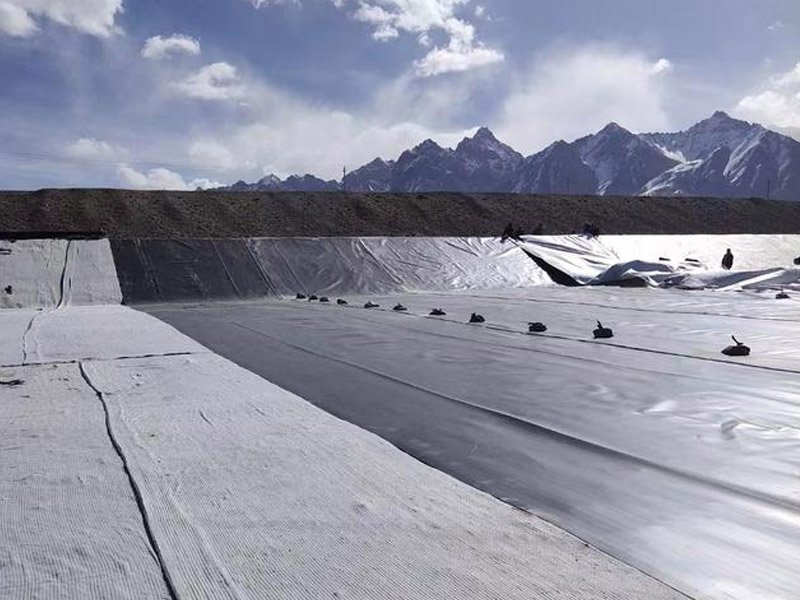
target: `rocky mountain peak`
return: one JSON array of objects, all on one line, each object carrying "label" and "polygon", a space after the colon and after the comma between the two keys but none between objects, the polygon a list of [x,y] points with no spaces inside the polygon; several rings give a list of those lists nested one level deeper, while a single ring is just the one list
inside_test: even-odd
[{"label": "rocky mountain peak", "polygon": [[686,131],[704,131],[724,129],[729,129],[749,130],[757,126],[742,120],[737,119],[730,117],[725,111],[716,111],[712,116],[700,121]]},{"label": "rocky mountain peak", "polygon": [[685,130],[673,133],[635,134],[613,121],[597,132],[572,142],[561,140],[526,158],[498,139],[490,129],[483,127],[461,141],[455,149],[445,148],[430,139],[402,153],[396,161],[385,161],[379,158],[347,174],[342,183],[321,180],[310,175],[290,177],[284,181],[271,174],[255,184],[237,183],[227,189],[247,191],[299,190],[322,191],[343,189],[347,191],[404,192],[449,191],[473,193],[498,192],[639,195],[763,196],[800,201],[800,143],[790,137],[732,117],[722,110]]},{"label": "rocky mountain peak", "polygon": [[621,126],[617,123],[612,121],[599,131],[597,135],[610,136],[616,136],[633,137],[634,134],[625,128]]},{"label": "rocky mountain peak", "polygon": [[279,185],[283,182],[279,177],[274,174],[268,174],[260,179],[258,182],[259,185]]},{"label": "rocky mountain peak", "polygon": [[421,143],[416,146],[412,151],[419,152],[430,152],[434,151],[436,152],[444,150],[439,144],[430,139],[426,139]]},{"label": "rocky mountain peak", "polygon": [[523,156],[509,146],[498,140],[491,130],[485,127],[481,127],[472,137],[465,137],[457,146],[455,152],[468,160],[486,160],[495,161],[499,159],[511,163],[516,163],[522,160]]},{"label": "rocky mountain peak", "polygon": [[480,127],[475,133],[472,138],[474,140],[493,142],[497,142],[498,141],[496,137],[492,131],[487,127]]}]

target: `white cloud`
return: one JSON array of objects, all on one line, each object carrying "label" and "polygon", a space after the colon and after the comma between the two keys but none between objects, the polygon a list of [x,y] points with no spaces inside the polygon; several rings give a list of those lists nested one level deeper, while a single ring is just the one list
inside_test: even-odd
[{"label": "white cloud", "polygon": [[165,190],[192,191],[198,188],[206,189],[216,187],[220,187],[221,183],[204,179],[196,179],[186,182],[180,174],[165,168],[154,168],[145,172],[141,172],[126,164],[122,163],[117,166],[117,173],[120,183],[124,186],[132,189]]},{"label": "white cloud", "polygon": [[673,66],[672,62],[665,58],[661,58],[652,65],[652,71],[654,74],[658,74],[666,72],[672,70]]},{"label": "white cloud", "polygon": [[9,2],[0,2],[0,33],[15,37],[28,37],[34,34],[38,29],[37,25],[25,9]]},{"label": "white cloud", "polygon": [[[399,37],[399,33],[398,29],[393,23],[395,16],[391,13],[382,7],[377,5],[362,3],[359,7],[353,14],[353,18],[359,21],[374,25],[375,29],[372,35],[375,40],[384,41]],[[416,32],[422,35],[427,30],[422,28]]]},{"label": "white cloud", "polygon": [[585,47],[575,51],[542,57],[530,73],[517,77],[521,83],[504,102],[496,128],[498,135],[520,151],[529,152],[538,151],[556,139],[571,140],[600,128],[612,120],[634,131],[661,130],[667,129],[668,123],[662,101],[665,90],[663,80],[668,76],[670,62],[664,58],[654,61],[638,53],[605,47]]},{"label": "white cloud", "polygon": [[779,76],[775,79],[775,84],[779,87],[790,87],[800,83],[800,62],[798,62],[793,69],[786,73]]},{"label": "white cloud", "polygon": [[374,90],[371,103],[370,116],[385,123],[410,122],[422,124],[433,130],[453,130],[468,126],[483,125],[487,122],[474,123],[476,93],[491,95],[493,101],[505,93],[497,73],[492,71],[473,71],[461,77],[421,78],[409,72]]},{"label": "white cloud", "polygon": [[324,178],[339,178],[344,166],[352,169],[362,166],[377,156],[394,159],[403,151],[430,137],[443,144],[452,145],[463,137],[464,131],[452,133],[432,131],[415,123],[405,122],[392,125],[365,122],[345,113],[300,110],[291,114],[285,114],[278,120],[264,119],[239,127],[223,140],[229,152],[237,157],[237,167],[248,166],[255,167],[263,174],[275,173],[281,175],[311,173]]},{"label": "white cloud", "polygon": [[245,89],[235,67],[225,62],[219,62],[204,66],[198,71],[179,82],[173,83],[173,88],[181,94],[191,98],[221,101],[241,98],[245,94]]},{"label": "white cloud", "polygon": [[792,69],[771,78],[751,93],[740,100],[732,112],[739,117],[758,122],[770,127],[785,129],[795,129],[800,128],[800,61]]},{"label": "white cloud", "polygon": [[[237,110],[219,112],[214,120],[198,120],[191,133],[169,132],[147,136],[147,148],[136,143],[129,153],[114,160],[116,178],[123,186],[136,188],[193,189],[204,182],[190,179],[200,176],[229,183],[241,178],[250,181],[272,171],[282,176],[309,172],[325,178],[339,178],[344,165],[351,170],[377,157],[395,158],[403,151],[430,137],[443,144],[454,145],[464,136],[463,127],[447,125],[455,103],[464,98],[471,79],[485,76],[477,74],[456,78],[419,79],[409,73],[404,76],[405,84],[377,90],[359,113],[345,112],[318,100],[310,100],[277,88],[262,80],[249,70],[239,71],[226,63],[216,63],[169,84],[172,91],[189,97],[214,100],[236,98]],[[186,111],[204,111],[204,107],[184,106]],[[87,147],[103,149],[102,144],[83,142]]]},{"label": "white cloud", "polygon": [[157,189],[180,190],[186,189],[186,184],[181,176],[174,172],[164,168],[157,168],[149,170],[147,173],[140,172],[126,164],[119,164],[117,170],[118,176],[122,185],[136,189]]},{"label": "white cloud", "polygon": [[470,70],[481,66],[488,65],[503,61],[504,55],[496,50],[479,45],[462,49],[444,48],[436,48],[432,50],[422,59],[415,62],[416,71],[419,75],[427,77],[450,72],[461,72]]},{"label": "white cloud", "polygon": [[147,39],[141,51],[141,55],[145,58],[156,60],[182,53],[198,56],[201,52],[200,42],[196,39],[182,34],[174,34],[165,38],[159,35],[151,37]]},{"label": "white cloud", "polygon": [[[504,54],[499,50],[488,47],[475,39],[475,30],[472,24],[456,15],[457,11],[468,4],[472,0],[330,0],[335,7],[342,10],[356,4],[350,15],[355,20],[373,26],[372,39],[384,42],[397,38],[403,33],[415,35],[420,45],[426,48],[432,46],[431,34],[438,31],[444,33],[448,40],[444,47],[434,46],[425,57],[414,62],[415,70],[419,77],[428,77],[445,73],[466,71],[504,61]],[[249,0],[256,8],[278,4],[299,4],[299,0]],[[471,14],[476,19],[487,18],[485,7],[477,6]]]},{"label": "white cloud", "polygon": [[283,5],[288,4],[299,5],[301,1],[297,0],[247,0],[256,8],[261,8],[266,6],[275,5]]},{"label": "white cloud", "polygon": [[122,148],[116,147],[104,141],[91,138],[80,138],[66,147],[65,152],[68,157],[79,160],[99,161],[116,159],[127,152]]},{"label": "white cloud", "polygon": [[429,137],[443,144],[455,144],[465,134],[459,127],[449,130],[433,129],[399,116],[393,110],[382,105],[382,99],[393,98],[392,102],[402,103],[398,97],[402,91],[376,95],[375,106],[358,115],[307,101],[264,84],[248,80],[251,121],[232,127],[220,127],[219,131],[196,137],[188,146],[190,161],[197,167],[231,173],[228,178],[248,178],[273,172],[281,176],[310,172],[323,178],[339,178],[343,165],[351,169],[361,166],[376,157],[395,158],[403,151]]},{"label": "white cloud", "polygon": [[[505,55],[500,51],[475,40],[475,30],[472,24],[456,16],[458,9],[468,4],[470,0],[359,0],[358,6],[350,15],[356,20],[374,26],[372,37],[380,41],[387,41],[398,37],[403,32],[415,35],[422,46],[427,47],[431,45],[431,33],[438,31],[444,33],[449,40],[444,47],[436,46],[430,50],[426,56],[414,63],[418,76],[427,77],[444,73],[465,71],[503,61]],[[342,0],[333,2],[338,8],[345,8],[346,3]],[[478,7],[475,17],[480,18],[485,12]]]},{"label": "white cloud", "polygon": [[199,189],[197,188],[204,190],[222,187],[227,184],[220,183],[219,181],[211,180],[204,178],[195,178],[187,183],[187,191],[193,191]]},{"label": "white cloud", "polygon": [[220,170],[229,170],[242,165],[238,164],[233,154],[224,146],[214,141],[206,140],[199,140],[192,143],[189,150],[189,155],[193,163],[199,167]]},{"label": "white cloud", "polygon": [[738,116],[769,126],[776,126],[780,128],[795,128],[800,127],[800,95],[793,96],[777,92],[773,90],[767,90],[760,93],[744,97],[737,105],[733,112]]},{"label": "white cloud", "polygon": [[39,30],[35,19],[48,19],[63,26],[72,28],[82,33],[99,37],[107,37],[119,31],[115,23],[117,15],[123,13],[122,0],[0,0],[0,33],[18,37],[29,37]]}]

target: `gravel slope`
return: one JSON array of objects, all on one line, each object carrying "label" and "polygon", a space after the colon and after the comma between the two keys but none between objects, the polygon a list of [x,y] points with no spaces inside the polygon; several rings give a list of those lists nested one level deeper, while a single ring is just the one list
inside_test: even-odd
[{"label": "gravel slope", "polygon": [[553,196],[434,194],[407,194],[158,192],[92,189],[88,190],[45,190],[33,192],[0,192],[0,233],[58,233],[97,232],[113,238],[147,237],[160,238],[204,237],[425,235],[430,236],[497,236],[509,222],[531,233],[541,224],[546,234],[570,233],[586,222],[596,223],[604,233],[800,233],[800,204],[756,199],[703,199]]}]

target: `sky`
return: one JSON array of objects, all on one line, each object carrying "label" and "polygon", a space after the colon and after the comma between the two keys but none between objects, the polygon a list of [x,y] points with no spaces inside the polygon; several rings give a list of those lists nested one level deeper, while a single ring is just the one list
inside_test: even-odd
[{"label": "sky", "polygon": [[343,167],[353,170],[379,156],[388,160],[428,138],[450,147],[482,125],[490,127],[499,138],[527,156],[560,139],[571,141],[614,121],[635,132],[681,130],[719,110],[800,138],[800,2],[794,0],[277,0],[0,0],[0,189],[35,189],[47,187],[104,187],[186,189],[257,180],[268,174],[312,173],[327,178],[340,178]]}]

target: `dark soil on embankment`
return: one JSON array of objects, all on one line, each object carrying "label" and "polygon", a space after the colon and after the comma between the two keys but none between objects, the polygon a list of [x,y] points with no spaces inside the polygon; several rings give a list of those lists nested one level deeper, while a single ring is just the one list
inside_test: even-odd
[{"label": "dark soil on embankment", "polygon": [[608,197],[540,195],[431,193],[409,194],[197,192],[173,192],[85,189],[0,192],[0,235],[40,234],[61,235],[89,232],[115,238],[199,238],[332,236],[498,236],[509,222],[529,234],[540,228],[544,234],[571,233],[582,228],[583,223],[595,223],[603,233],[634,234],[793,234],[800,234],[800,203],[757,199]]}]

